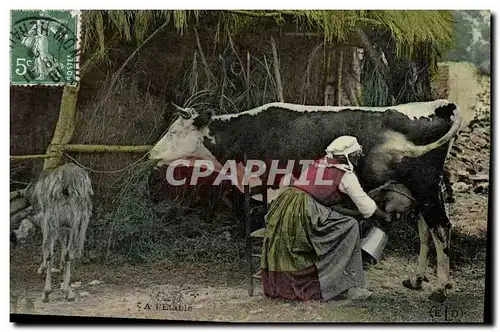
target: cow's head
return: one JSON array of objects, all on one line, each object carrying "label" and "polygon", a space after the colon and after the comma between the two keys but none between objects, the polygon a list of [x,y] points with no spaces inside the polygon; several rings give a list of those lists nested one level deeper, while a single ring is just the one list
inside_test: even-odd
[{"label": "cow's head", "polygon": [[208,125],[212,116],[212,111],[205,111],[199,112],[193,108],[182,108],[173,104],[179,116],[175,120],[169,128],[167,132],[156,144],[149,153],[149,159],[154,160],[158,160],[158,165],[167,165],[177,160],[186,159],[201,159],[215,161],[215,159],[211,152],[207,149],[203,143],[207,139],[215,145],[215,139],[210,133]]}]

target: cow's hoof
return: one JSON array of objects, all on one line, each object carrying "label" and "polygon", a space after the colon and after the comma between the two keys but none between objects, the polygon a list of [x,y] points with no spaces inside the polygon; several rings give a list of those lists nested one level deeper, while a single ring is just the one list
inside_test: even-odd
[{"label": "cow's hoof", "polygon": [[421,284],[416,285],[418,286],[413,286],[410,279],[407,279],[402,281],[402,285],[407,288],[413,290],[422,290],[422,288]]},{"label": "cow's hoof", "polygon": [[448,290],[452,289],[452,284],[451,283],[447,283],[445,286],[445,289],[449,289]]},{"label": "cow's hoof", "polygon": [[47,303],[49,300],[49,293],[47,292],[42,292],[42,294],[41,298],[42,302]]},{"label": "cow's hoof", "polygon": [[439,302],[439,303],[443,302],[448,298],[444,290],[444,289],[442,290],[438,290],[433,292],[428,298],[431,301],[435,302]]}]

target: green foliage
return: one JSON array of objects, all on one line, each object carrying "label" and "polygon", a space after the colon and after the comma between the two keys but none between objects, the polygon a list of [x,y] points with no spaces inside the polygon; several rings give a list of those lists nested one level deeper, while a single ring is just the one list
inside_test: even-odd
[{"label": "green foliage", "polygon": [[459,11],[454,11],[454,16],[457,23],[454,25],[453,36],[453,47],[443,56],[444,60],[453,61],[465,61],[470,62],[477,66],[480,70],[490,74],[491,52],[491,38],[490,15],[489,11],[481,11],[477,10],[465,11]]},{"label": "green foliage", "polygon": [[83,44],[83,51],[88,59],[99,61],[106,59],[108,50],[112,48],[117,42],[124,41],[128,43],[141,43],[152,29],[165,22],[172,22],[172,26],[181,34],[191,25],[195,26],[200,19],[210,17],[212,22],[217,22],[218,38],[223,37],[227,43],[229,35],[244,32],[255,32],[268,21],[279,26],[286,22],[294,22],[299,29],[322,33],[327,43],[343,43],[348,41],[350,37],[358,28],[363,27],[378,29],[390,32],[396,43],[396,50],[398,55],[411,58],[420,52],[428,52],[435,53],[451,46],[453,27],[451,11],[371,10],[309,10],[249,11],[229,10],[225,11],[173,10],[152,11],[114,10],[112,11],[86,11]]},{"label": "green foliage", "polygon": [[387,83],[383,76],[376,67],[372,66],[371,73],[365,74],[365,79],[361,80],[362,86],[363,97],[364,105],[369,106],[378,106],[387,105],[388,98],[389,94]]}]

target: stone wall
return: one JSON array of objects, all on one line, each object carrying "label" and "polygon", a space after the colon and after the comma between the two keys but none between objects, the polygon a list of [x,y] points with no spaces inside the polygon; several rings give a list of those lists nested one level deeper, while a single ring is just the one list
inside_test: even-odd
[{"label": "stone wall", "polygon": [[477,73],[477,69],[471,63],[463,62],[445,62],[438,64],[439,69],[438,73],[431,82],[431,87],[434,99],[447,99],[458,104],[460,108],[463,119],[463,127],[467,126],[474,117],[474,110],[479,90],[479,85]]}]

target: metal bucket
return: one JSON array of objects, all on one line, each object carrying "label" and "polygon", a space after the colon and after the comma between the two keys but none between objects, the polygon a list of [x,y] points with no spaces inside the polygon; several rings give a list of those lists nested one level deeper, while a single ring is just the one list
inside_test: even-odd
[{"label": "metal bucket", "polygon": [[388,237],[380,228],[376,227],[372,227],[367,236],[361,240],[361,250],[376,262],[378,262],[384,249],[388,241]]}]

